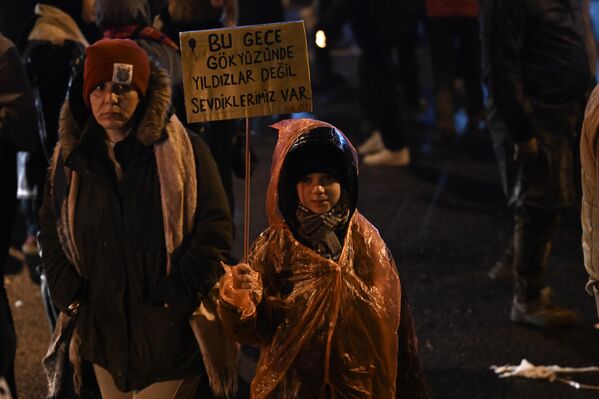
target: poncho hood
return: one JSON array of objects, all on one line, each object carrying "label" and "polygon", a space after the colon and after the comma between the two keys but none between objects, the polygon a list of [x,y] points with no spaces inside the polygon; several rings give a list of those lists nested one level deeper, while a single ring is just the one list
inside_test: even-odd
[{"label": "poncho hood", "polygon": [[268,187],[266,202],[268,219],[271,226],[278,226],[289,225],[289,218],[293,218],[297,207],[297,195],[295,189],[295,182],[291,178],[287,162],[291,155],[302,150],[308,149],[314,146],[325,147],[338,155],[340,167],[344,172],[343,181],[343,188],[348,197],[347,201],[351,216],[356,208],[358,193],[358,157],[355,149],[344,134],[334,126],[328,123],[311,119],[288,119],[277,123],[271,126],[278,130],[278,140],[274,151],[271,169],[271,177]]}]

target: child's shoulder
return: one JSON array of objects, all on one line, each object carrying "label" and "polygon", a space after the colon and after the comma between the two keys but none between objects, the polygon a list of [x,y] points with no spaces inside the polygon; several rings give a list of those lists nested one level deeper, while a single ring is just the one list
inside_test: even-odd
[{"label": "child's shoulder", "polygon": [[351,227],[353,231],[359,233],[359,235],[366,235],[370,236],[374,235],[378,239],[380,239],[380,235],[378,229],[362,214],[356,209],[352,218],[353,220]]},{"label": "child's shoulder", "polygon": [[354,246],[359,245],[367,249],[367,248],[378,250],[381,246],[386,247],[386,245],[377,228],[363,215],[356,210],[352,219],[351,229],[352,239]]}]

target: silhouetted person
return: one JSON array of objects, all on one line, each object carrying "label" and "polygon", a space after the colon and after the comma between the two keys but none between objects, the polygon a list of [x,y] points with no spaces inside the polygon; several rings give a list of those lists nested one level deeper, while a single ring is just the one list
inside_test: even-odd
[{"label": "silhouetted person", "polygon": [[[89,27],[95,18],[94,0],[42,0],[35,7],[35,14],[26,24],[21,35],[20,46],[34,95],[37,111],[39,144],[36,149],[30,153],[18,153],[18,187],[17,194],[26,223],[27,237],[21,248],[31,270],[36,270],[39,263],[36,235],[39,229],[37,216],[41,205],[44,183],[51,153],[58,138],[58,125],[60,108],[65,99],[70,78],[74,69],[81,63],[85,47],[90,43],[82,28]],[[42,272],[41,280],[43,297],[51,328],[53,329],[56,317]]]},{"label": "silhouetted person", "polygon": [[513,239],[508,248],[506,261],[493,271],[491,275],[513,275],[514,294],[510,317],[512,321],[542,327],[573,325],[577,319],[575,312],[552,305],[549,296],[550,290],[545,281],[545,272],[553,239],[559,227],[564,210],[576,202],[574,160],[576,148],[576,134],[579,127],[585,100],[592,82],[585,47],[581,6],[581,1],[548,0],[541,2],[522,2],[514,0],[484,0],[482,15],[485,82],[489,90],[488,122],[494,143],[504,189],[514,212],[515,229]]},{"label": "silhouetted person", "polygon": [[437,126],[441,132],[450,133],[455,133],[454,120],[457,92],[455,85],[455,80],[460,77],[464,83],[465,110],[468,118],[468,130],[475,131],[484,116],[483,98],[481,80],[481,47],[479,35],[478,10],[478,0],[426,0],[431,55],[435,97]]},{"label": "silhouetted person", "polygon": [[17,395],[13,368],[14,364],[16,347],[16,336],[9,304],[4,284],[5,263],[10,243],[13,221],[16,208],[16,151],[33,150],[36,138],[35,129],[36,114],[33,98],[26,74],[18,53],[12,42],[0,33],[0,184],[1,190],[0,225],[0,377],[6,379],[14,399]]},{"label": "silhouetted person", "polygon": [[401,103],[396,89],[397,75],[392,55],[401,34],[401,29],[397,20],[401,7],[398,1],[384,0],[373,2],[355,2],[351,0],[333,0],[321,21],[326,31],[333,31],[346,20],[350,21],[357,42],[361,50],[359,62],[360,96],[361,110],[365,119],[374,130],[368,139],[357,148],[358,154],[364,155],[363,164],[371,166],[391,166],[398,167],[410,165],[410,152],[405,139]]}]

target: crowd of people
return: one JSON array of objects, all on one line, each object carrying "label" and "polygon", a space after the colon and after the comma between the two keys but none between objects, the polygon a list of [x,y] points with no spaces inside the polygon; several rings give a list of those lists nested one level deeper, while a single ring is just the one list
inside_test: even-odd
[{"label": "crowd of people", "polygon": [[[465,134],[491,133],[506,199],[514,214],[514,233],[501,259],[489,272],[490,278],[508,280],[513,286],[511,321],[543,328],[576,325],[577,313],[553,304],[545,276],[552,243],[564,212],[577,201],[579,134],[582,128],[583,247],[589,278],[588,291],[599,301],[599,270],[596,259],[594,224],[599,209],[595,134],[599,115],[595,78],[596,48],[586,1],[517,2],[513,0],[389,0],[360,3],[348,0],[318,1],[318,28],[333,40],[349,25],[359,49],[360,106],[368,139],[356,148],[336,126],[312,119],[286,119],[275,124],[278,134],[267,192],[268,228],[258,237],[248,258],[238,263],[231,254],[235,202],[233,191],[235,121],[189,124],[185,115],[178,35],[183,31],[282,21],[285,7],[281,1],[192,0],[42,0],[19,25],[2,19],[0,42],[0,159],[3,193],[0,275],[2,279],[15,211],[21,211],[28,231],[22,247],[33,276],[40,284],[53,337],[44,362],[50,398],[90,397],[132,398],[233,396],[237,386],[237,357],[241,343],[261,348],[250,390],[252,398],[428,398],[420,363],[412,314],[392,255],[374,226],[357,210],[359,161],[368,166],[408,167],[411,161],[406,122],[423,109],[417,48],[423,35],[428,38],[432,67],[436,129],[443,136],[456,135],[455,110],[463,106],[468,119]],[[16,338],[4,284],[0,286],[0,379],[17,399],[14,368]],[[315,49],[315,84],[345,84],[334,70],[328,50]]]}]

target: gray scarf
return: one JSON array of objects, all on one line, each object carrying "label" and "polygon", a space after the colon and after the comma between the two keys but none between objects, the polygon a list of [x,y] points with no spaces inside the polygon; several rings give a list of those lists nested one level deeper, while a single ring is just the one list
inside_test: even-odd
[{"label": "gray scarf", "polygon": [[296,213],[298,223],[297,232],[301,240],[307,243],[309,247],[322,256],[328,259],[338,260],[342,250],[342,245],[337,234],[343,230],[347,223],[349,216],[349,210],[343,203],[343,201],[339,201],[332,209],[323,214],[315,214],[301,204],[299,204]]}]

